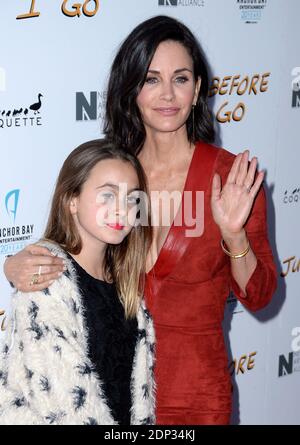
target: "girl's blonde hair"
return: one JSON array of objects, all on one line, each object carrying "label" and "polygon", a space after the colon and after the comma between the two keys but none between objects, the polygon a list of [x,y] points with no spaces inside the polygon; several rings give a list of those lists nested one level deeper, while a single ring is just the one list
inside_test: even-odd
[{"label": "girl's blonde hair", "polygon": [[[118,159],[131,164],[137,173],[139,184],[139,189],[143,198],[148,197],[146,178],[141,165],[136,156],[116,146],[111,142],[99,139],[87,142],[76,148],[67,158],[62,167],[57,180],[48,221],[44,235],[44,238],[57,243],[70,254],[79,254],[82,248],[82,242],[70,210],[70,203],[73,197],[78,196],[92,169],[99,162],[106,159]],[[136,315],[140,299],[143,293],[146,267],[146,255],[151,243],[150,203],[148,198],[146,202],[141,202],[145,209],[147,217],[147,224],[134,226],[128,236],[118,245],[107,244],[103,268],[104,278],[115,283],[119,297],[124,307],[126,318],[131,318]]]}]

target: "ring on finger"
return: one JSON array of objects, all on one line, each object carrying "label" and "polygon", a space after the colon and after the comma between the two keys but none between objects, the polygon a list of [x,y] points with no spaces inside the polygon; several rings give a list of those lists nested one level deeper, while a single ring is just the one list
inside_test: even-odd
[{"label": "ring on finger", "polygon": [[39,280],[39,274],[36,273],[32,275],[31,280],[29,284],[30,284],[30,286],[37,284],[38,284]]}]

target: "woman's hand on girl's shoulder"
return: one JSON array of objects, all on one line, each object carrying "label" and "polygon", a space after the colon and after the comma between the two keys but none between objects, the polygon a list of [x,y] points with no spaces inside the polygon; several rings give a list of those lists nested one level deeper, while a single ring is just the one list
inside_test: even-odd
[{"label": "woman's hand on girl's shoulder", "polygon": [[64,270],[64,263],[63,259],[55,256],[45,247],[39,246],[34,244],[28,246],[13,256],[7,258],[4,264],[4,273],[7,279],[12,283],[14,287],[23,292],[29,292],[42,290],[50,286],[54,281],[60,277]]}]

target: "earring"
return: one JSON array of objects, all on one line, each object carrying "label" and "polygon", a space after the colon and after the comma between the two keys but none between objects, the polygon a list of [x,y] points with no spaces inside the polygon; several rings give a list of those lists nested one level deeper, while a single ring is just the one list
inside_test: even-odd
[{"label": "earring", "polygon": [[193,103],[192,108],[192,132],[193,142],[195,142],[195,128],[194,113],[195,106]]}]

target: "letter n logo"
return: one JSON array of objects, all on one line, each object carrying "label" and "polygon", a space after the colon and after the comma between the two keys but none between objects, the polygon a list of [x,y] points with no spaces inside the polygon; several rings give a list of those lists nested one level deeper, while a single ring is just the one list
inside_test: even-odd
[{"label": "letter n logo", "polygon": [[300,86],[299,84],[299,89],[297,90],[293,90],[292,99],[292,107],[300,107]]},{"label": "letter n logo", "polygon": [[178,6],[178,0],[159,0],[159,6]]},{"label": "letter n logo", "polygon": [[279,358],[279,377],[293,373],[293,352],[290,352],[288,358],[288,362],[286,359],[284,355],[280,355]]},{"label": "letter n logo", "polygon": [[96,120],[97,118],[97,91],[94,91],[90,92],[90,100],[88,101],[84,94],[85,93],[79,92],[76,93],[76,119],[77,121],[88,120]]}]

